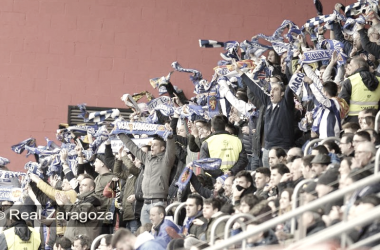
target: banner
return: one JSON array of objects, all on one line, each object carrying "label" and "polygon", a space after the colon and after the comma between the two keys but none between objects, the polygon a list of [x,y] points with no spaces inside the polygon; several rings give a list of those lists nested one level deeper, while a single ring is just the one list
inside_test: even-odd
[{"label": "banner", "polygon": [[[150,144],[150,143],[153,139],[153,137],[148,137],[150,138],[135,138],[131,140],[140,148],[143,146]],[[123,143],[120,139],[113,139],[115,140],[111,140],[111,144],[112,152],[117,153],[118,153],[120,147],[124,146],[125,149],[127,149]],[[105,150],[105,144],[103,143],[99,148],[97,152],[103,154],[104,154]]]},{"label": "banner", "polygon": [[22,188],[3,187],[2,187],[0,187],[0,200],[7,201],[12,201],[14,202],[20,200],[20,199],[22,196],[23,191]]},{"label": "banner", "polygon": [[[233,65],[225,65],[223,66],[218,66],[213,68],[216,74],[223,76],[227,76],[229,77],[237,75],[237,73],[235,70]],[[255,63],[251,60],[241,60],[243,61],[238,61],[237,64],[240,67],[238,68],[244,72],[248,72],[250,70],[255,68],[256,67]]]},{"label": "banner", "polygon": [[142,135],[140,134],[153,135],[158,135],[165,139],[168,136],[173,133],[172,132],[166,129],[164,125],[146,123],[138,122],[116,121],[114,122],[115,128],[112,133],[112,134],[116,134],[116,135],[121,133],[128,134],[135,134]]},{"label": "banner", "polygon": [[156,98],[151,101],[147,103],[147,107],[149,111],[155,110],[155,108],[159,105],[171,105],[172,102],[170,97],[166,96],[162,96],[157,98]]}]

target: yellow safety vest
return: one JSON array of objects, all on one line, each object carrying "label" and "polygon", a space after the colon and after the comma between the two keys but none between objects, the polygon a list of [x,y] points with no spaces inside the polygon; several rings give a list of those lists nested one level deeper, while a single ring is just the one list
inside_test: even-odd
[{"label": "yellow safety vest", "polygon": [[[349,112],[348,116],[358,116],[359,112],[365,109],[378,109],[378,104],[380,97],[380,87],[379,85],[375,91],[371,91],[365,86],[359,73],[357,73],[349,77],[351,83],[352,89],[351,95]],[[380,77],[376,77],[380,81]]]},{"label": "yellow safety vest", "polygon": [[220,168],[223,172],[229,170],[237,162],[240,153],[242,149],[242,144],[239,138],[235,136],[230,135],[226,134],[220,134],[218,135],[214,135],[208,138],[206,141],[208,143],[208,147],[210,158],[219,158],[222,160],[222,164]]},{"label": "yellow safety vest", "polygon": [[29,240],[27,241],[23,241],[19,236],[15,234],[15,228],[13,227],[2,232],[5,236],[6,242],[7,242],[8,250],[38,250],[39,247],[41,243],[40,235],[34,228],[28,227],[31,231],[31,236]]}]

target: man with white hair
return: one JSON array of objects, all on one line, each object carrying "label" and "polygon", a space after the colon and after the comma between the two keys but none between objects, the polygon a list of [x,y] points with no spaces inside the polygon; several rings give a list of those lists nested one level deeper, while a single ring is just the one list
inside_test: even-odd
[{"label": "man with white hair", "polygon": [[355,152],[355,157],[352,162],[351,169],[358,168],[364,168],[369,170],[373,172],[374,170],[374,158],[376,154],[376,149],[373,143],[365,141],[359,144],[358,143],[357,149]]}]

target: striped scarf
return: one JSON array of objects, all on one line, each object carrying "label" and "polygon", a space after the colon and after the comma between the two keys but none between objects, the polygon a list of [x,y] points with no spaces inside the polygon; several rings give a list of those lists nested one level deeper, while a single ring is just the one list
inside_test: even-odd
[{"label": "striped scarf", "polygon": [[[36,147],[36,142],[35,138],[28,138],[19,143],[12,146],[11,147],[12,151],[13,151],[18,154],[20,154],[25,150],[25,146],[34,147]],[[29,153],[28,152],[26,156],[28,156],[31,154]]]},{"label": "striped scarf", "polygon": [[0,157],[0,166],[4,166],[10,163],[9,159],[2,157]]}]

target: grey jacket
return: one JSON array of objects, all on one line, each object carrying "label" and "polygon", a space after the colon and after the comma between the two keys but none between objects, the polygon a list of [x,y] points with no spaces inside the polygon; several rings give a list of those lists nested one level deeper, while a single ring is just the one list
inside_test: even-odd
[{"label": "grey jacket", "polygon": [[143,199],[166,199],[168,195],[170,173],[174,163],[176,155],[176,149],[175,142],[173,136],[169,137],[166,143],[166,151],[159,154],[152,156],[150,152],[146,153],[139,148],[127,135],[123,134],[118,134],[119,137],[126,147],[130,150],[133,155],[142,161],[145,166],[144,175],[142,183]]}]

